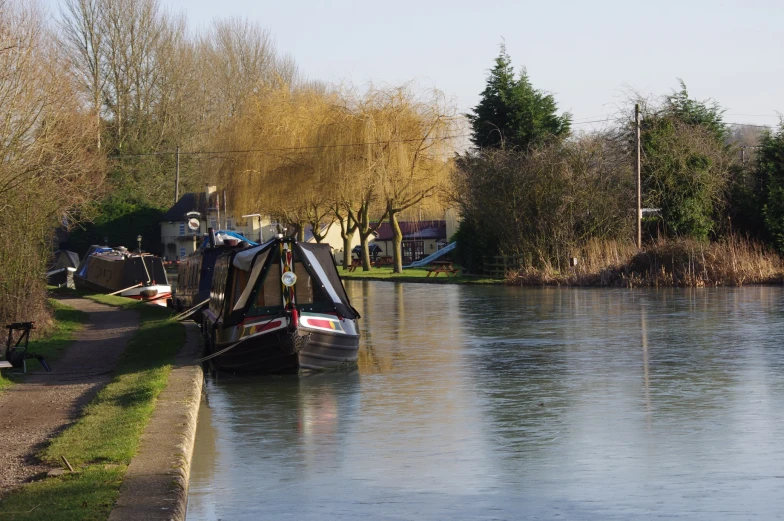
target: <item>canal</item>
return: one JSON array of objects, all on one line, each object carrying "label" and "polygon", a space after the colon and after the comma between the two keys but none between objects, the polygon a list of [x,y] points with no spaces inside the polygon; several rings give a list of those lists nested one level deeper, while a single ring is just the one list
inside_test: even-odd
[{"label": "canal", "polygon": [[701,520],[782,519],[784,512],[784,290],[780,287],[639,290],[519,288],[350,281],[346,285],[352,302],[362,315],[362,342],[357,372],[299,377],[227,378],[206,381],[191,472],[188,520],[323,520],[549,519],[612,520],[682,518]]}]

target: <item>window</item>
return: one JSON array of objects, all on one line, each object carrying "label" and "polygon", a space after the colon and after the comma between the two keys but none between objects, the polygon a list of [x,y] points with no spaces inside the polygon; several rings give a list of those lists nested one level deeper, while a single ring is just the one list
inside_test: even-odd
[{"label": "window", "polygon": [[424,241],[403,241],[402,246],[402,258],[403,264],[409,264],[424,257]]},{"label": "window", "polygon": [[186,255],[186,251],[185,247],[181,247],[180,250],[180,254],[179,258],[180,260],[185,258],[187,254]]},{"label": "window", "polygon": [[184,236],[185,234],[185,223],[183,222],[181,223],[179,223],[179,236]]}]

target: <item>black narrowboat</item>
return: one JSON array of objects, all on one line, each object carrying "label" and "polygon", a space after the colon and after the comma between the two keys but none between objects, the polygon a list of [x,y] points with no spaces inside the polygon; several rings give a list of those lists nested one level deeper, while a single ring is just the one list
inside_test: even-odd
[{"label": "black narrowboat", "polygon": [[293,238],[280,235],[274,239],[257,247],[223,252],[216,258],[212,280],[209,307],[203,311],[202,333],[205,337],[206,354],[217,369],[239,373],[282,373],[318,370],[351,366],[356,363],[359,344],[358,313],[351,305],[341,281],[329,245],[300,243]]}]

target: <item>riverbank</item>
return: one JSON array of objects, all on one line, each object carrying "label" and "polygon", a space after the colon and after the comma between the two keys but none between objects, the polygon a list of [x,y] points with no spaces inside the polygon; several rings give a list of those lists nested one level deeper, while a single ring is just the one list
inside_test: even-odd
[{"label": "riverbank", "polygon": [[774,251],[757,242],[734,236],[719,241],[707,243],[686,239],[662,240],[647,244],[639,252],[634,242],[592,241],[572,253],[576,266],[564,267],[545,262],[536,267],[509,269],[504,278],[465,274],[461,271],[457,276],[442,274],[434,276],[425,268],[404,269],[402,273],[393,273],[391,267],[373,267],[368,271],[339,269],[340,277],[346,280],[366,280],[442,284],[503,284],[520,286],[627,287],[683,287],[738,286],[753,284],[778,285],[784,283],[784,259]]},{"label": "riverbank", "polygon": [[[169,381],[176,355],[183,345],[186,336],[182,324],[173,321],[168,310],[120,298],[101,295],[89,297],[94,301],[115,306],[111,308],[103,306],[91,315],[91,323],[99,317],[113,321],[120,315],[134,315],[138,328],[132,326],[127,343],[115,338],[98,339],[98,345],[105,350],[83,357],[82,364],[71,369],[68,375],[73,380],[95,372],[90,369],[96,361],[105,360],[106,350],[118,351],[116,358],[109,367],[96,376],[105,378],[88,398],[89,405],[84,406],[85,400],[71,408],[61,427],[48,430],[46,447],[33,443],[27,458],[50,470],[65,467],[63,455],[75,471],[34,481],[2,497],[0,501],[0,514],[12,514],[14,519],[55,521],[62,519],[106,519],[118,498],[128,469],[140,445],[141,436],[156,407],[156,402]],[[79,340],[68,349],[53,373],[62,372],[65,359],[73,353],[84,355],[84,339]],[[22,403],[15,407],[25,414],[30,412]],[[27,381],[11,387],[15,391],[28,385]],[[56,409],[61,405],[59,396],[52,400]],[[169,435],[176,425],[169,425]]]},{"label": "riverbank", "polygon": [[504,280],[485,276],[461,274],[455,275],[442,274],[428,277],[428,270],[423,268],[416,268],[404,269],[402,273],[394,273],[392,267],[373,267],[368,271],[362,271],[361,267],[353,271],[348,271],[339,266],[338,270],[340,277],[345,280],[362,280],[385,281],[419,283],[446,284],[503,284]]},{"label": "riverbank", "polygon": [[688,239],[664,240],[645,245],[643,251],[638,251],[634,244],[611,241],[603,242],[593,241],[575,253],[577,266],[561,270],[547,263],[541,268],[529,267],[507,273],[506,283],[510,285],[531,286],[636,287],[685,287],[740,286],[754,284],[781,285],[784,281],[784,259],[775,252],[761,244],[747,239],[732,236],[722,241],[706,243]]}]

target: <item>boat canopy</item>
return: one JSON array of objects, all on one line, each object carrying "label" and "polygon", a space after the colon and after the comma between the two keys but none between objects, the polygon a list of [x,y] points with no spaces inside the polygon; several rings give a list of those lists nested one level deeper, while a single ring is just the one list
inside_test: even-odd
[{"label": "boat canopy", "polygon": [[[351,305],[336,269],[330,246],[325,244],[300,243],[294,242],[292,246],[298,260],[303,264],[310,275],[314,279],[314,284],[318,283],[334,306],[335,310],[344,318],[356,318],[360,316]],[[250,248],[235,254],[232,263],[234,267],[250,273],[245,287],[232,310],[237,311],[245,307],[260,277],[263,277],[264,267],[270,264],[266,261],[270,253],[281,241],[276,238],[254,248]]]}]

